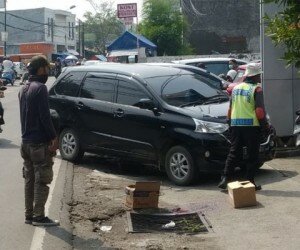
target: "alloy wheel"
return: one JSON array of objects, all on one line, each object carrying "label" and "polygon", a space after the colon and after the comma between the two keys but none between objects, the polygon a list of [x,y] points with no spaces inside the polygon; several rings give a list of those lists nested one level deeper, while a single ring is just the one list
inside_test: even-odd
[{"label": "alloy wheel", "polygon": [[62,149],[65,155],[70,156],[72,156],[74,153],[76,149],[76,140],[74,135],[70,133],[66,133],[62,139]]},{"label": "alloy wheel", "polygon": [[170,169],[173,176],[178,179],[183,179],[189,174],[190,168],[190,164],[187,158],[184,154],[180,153],[174,153],[170,159]]}]

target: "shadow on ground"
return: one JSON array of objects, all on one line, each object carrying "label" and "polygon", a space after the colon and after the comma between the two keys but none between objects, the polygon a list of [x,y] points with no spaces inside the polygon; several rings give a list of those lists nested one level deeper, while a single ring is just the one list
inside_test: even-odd
[{"label": "shadow on ground", "polygon": [[7,149],[12,149],[19,148],[21,147],[17,145],[12,143],[12,141],[7,139],[1,138],[0,139],[0,148]]},{"label": "shadow on ground", "polygon": [[[169,181],[165,173],[161,172],[156,168],[152,166],[146,166],[136,163],[121,163],[119,160],[91,154],[87,154],[83,159],[79,166],[109,174],[117,175],[135,181],[142,180],[161,181],[163,185],[173,188],[178,192],[187,190],[191,188],[205,190],[216,190],[217,185],[220,180],[220,174],[216,173],[201,173],[195,184],[187,187],[180,187],[175,185]],[[268,169],[261,168],[257,174],[257,179],[259,179],[259,184],[264,185],[282,181],[288,178],[292,178],[299,174],[295,171]],[[267,191],[266,189],[264,195],[272,195],[277,196],[292,195],[296,196],[300,195],[296,191],[288,193],[281,191]],[[237,168],[236,175],[236,179],[243,179],[245,173]]]}]

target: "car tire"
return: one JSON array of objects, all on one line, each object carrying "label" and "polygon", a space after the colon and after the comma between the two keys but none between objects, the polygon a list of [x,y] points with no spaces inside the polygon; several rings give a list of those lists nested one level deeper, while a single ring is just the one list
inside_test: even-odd
[{"label": "car tire", "polygon": [[194,162],[193,158],[189,152],[185,147],[181,146],[174,146],[167,152],[165,160],[165,166],[166,172],[170,180],[177,185],[182,186],[192,184],[198,175],[198,170],[195,165]]},{"label": "car tire", "polygon": [[77,162],[81,160],[84,154],[84,152],[81,148],[80,141],[78,134],[74,129],[71,129],[67,128],[69,129],[64,129],[61,133],[59,139],[59,147],[60,153],[63,159],[73,162]]}]

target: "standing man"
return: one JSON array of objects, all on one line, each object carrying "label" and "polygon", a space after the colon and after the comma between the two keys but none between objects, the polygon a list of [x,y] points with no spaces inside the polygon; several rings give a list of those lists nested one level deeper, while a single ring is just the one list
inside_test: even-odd
[{"label": "standing man", "polygon": [[19,93],[20,115],[21,120],[22,136],[21,155],[24,161],[23,170],[23,175],[25,179],[25,223],[37,226],[56,226],[60,224],[56,221],[54,221],[45,216],[45,204],[47,200],[49,191],[48,185],[52,182],[53,174],[52,168],[53,164],[52,156],[55,155],[57,147],[57,140],[55,130],[51,120],[48,102],[48,92],[45,83],[47,82],[49,71],[49,63],[45,57],[41,56],[34,56],[28,66],[29,80],[21,89]]},{"label": "standing man", "polygon": [[270,129],[266,118],[266,114],[264,105],[262,88],[256,85],[261,82],[261,70],[259,65],[254,63],[247,64],[245,75],[245,82],[234,87],[228,113],[231,129],[231,145],[229,154],[226,161],[224,172],[222,179],[218,186],[220,189],[226,189],[228,182],[232,181],[235,167],[237,167],[241,159],[246,159],[247,169],[246,178],[254,184],[257,190],[261,190],[261,186],[256,186],[254,179],[256,171],[259,166],[259,153],[261,132],[268,133]]}]

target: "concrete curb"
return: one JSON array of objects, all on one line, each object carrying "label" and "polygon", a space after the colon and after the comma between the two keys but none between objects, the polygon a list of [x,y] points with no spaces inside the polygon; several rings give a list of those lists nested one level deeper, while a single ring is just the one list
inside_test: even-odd
[{"label": "concrete curb", "polygon": [[300,156],[300,148],[280,148],[276,150],[275,154],[275,158],[280,158],[295,157]]}]

